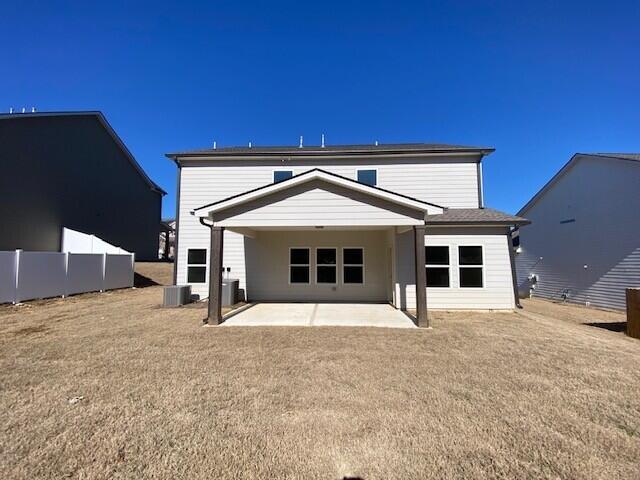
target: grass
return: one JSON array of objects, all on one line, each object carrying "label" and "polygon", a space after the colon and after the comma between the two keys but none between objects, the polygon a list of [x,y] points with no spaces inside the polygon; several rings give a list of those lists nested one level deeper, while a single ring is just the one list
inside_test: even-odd
[{"label": "grass", "polygon": [[[0,478],[346,478],[640,478],[640,343],[623,335],[536,313],[536,319],[510,313],[433,313],[433,330],[364,329],[341,327],[202,328],[203,304],[180,309],[160,309],[161,286],[53,300],[0,309]],[[84,397],[73,405],[69,399]]]}]

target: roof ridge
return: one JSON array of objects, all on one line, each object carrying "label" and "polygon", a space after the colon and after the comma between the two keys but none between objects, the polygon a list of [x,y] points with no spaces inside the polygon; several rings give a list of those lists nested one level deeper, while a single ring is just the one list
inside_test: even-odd
[{"label": "roof ridge", "polygon": [[206,155],[211,156],[257,155],[276,155],[321,154],[333,154],[380,153],[425,153],[470,152],[486,155],[494,151],[494,148],[437,143],[373,143],[371,144],[346,144],[297,146],[293,145],[241,146],[236,146],[209,148],[167,153],[166,156],[175,160],[179,157],[198,156]]}]

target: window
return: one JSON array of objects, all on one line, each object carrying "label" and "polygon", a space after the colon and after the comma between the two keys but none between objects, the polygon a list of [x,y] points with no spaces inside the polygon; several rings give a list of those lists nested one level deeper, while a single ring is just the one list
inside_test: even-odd
[{"label": "window", "polygon": [[357,178],[358,182],[368,185],[373,186],[377,186],[377,170],[373,169],[364,169],[362,170],[357,170]]},{"label": "window", "polygon": [[346,284],[364,284],[364,253],[363,248],[343,248],[343,282]]},{"label": "window", "polygon": [[336,271],[337,267],[337,253],[335,248],[316,248],[316,282],[318,283],[335,284],[337,277]]},{"label": "window", "polygon": [[282,181],[286,180],[292,177],[293,175],[293,171],[289,170],[277,170],[273,172],[273,183],[278,183]]},{"label": "window", "polygon": [[483,287],[483,252],[481,246],[458,246],[459,260],[460,287],[467,288],[478,288]]},{"label": "window", "polygon": [[309,258],[309,248],[291,248],[290,251],[289,281],[293,284],[308,284],[310,275],[309,274],[310,265]]},{"label": "window", "polygon": [[450,263],[449,246],[425,246],[426,274],[427,287],[433,287],[446,288],[450,287]]},{"label": "window", "polygon": [[206,265],[207,249],[188,249],[187,254],[187,283],[206,283]]}]

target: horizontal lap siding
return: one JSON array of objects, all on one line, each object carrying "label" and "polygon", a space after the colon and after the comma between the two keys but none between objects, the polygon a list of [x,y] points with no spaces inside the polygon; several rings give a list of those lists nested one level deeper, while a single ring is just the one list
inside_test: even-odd
[{"label": "horizontal lap siding", "polygon": [[[316,168],[320,168],[352,179],[356,179],[356,170],[369,167],[378,169],[378,186],[392,191],[451,208],[474,208],[478,206],[477,166],[475,162],[450,161],[436,158],[435,163],[426,163],[415,160],[391,160],[386,162],[372,159],[350,162],[338,161],[334,164],[313,164],[306,162],[274,162],[268,165],[258,165],[247,162],[223,163],[209,162],[200,166],[182,166],[181,171],[177,263],[177,284],[187,284],[186,252],[188,248],[209,248],[209,229],[200,224],[197,218],[189,213],[195,208],[271,183],[274,170],[291,169],[295,175]],[[236,233],[225,232],[223,266],[231,268],[231,276],[240,279],[240,289],[246,288],[244,259],[244,238]],[[207,284],[192,285],[192,292],[205,297],[209,294]]]},{"label": "horizontal lap siding", "polygon": [[309,226],[320,225],[324,226],[341,225],[409,225],[417,223],[415,219],[363,202],[351,198],[347,198],[332,192],[316,188],[272,203],[255,208],[249,207],[248,211],[234,215],[217,223],[224,226],[267,226],[271,225],[290,226],[305,225]]},{"label": "horizontal lap siding", "polygon": [[[259,231],[255,239],[250,239],[247,243],[247,255],[248,289],[250,300],[259,301],[327,301],[331,302],[352,301],[385,302],[387,298],[387,287],[389,279],[388,267],[390,256],[386,231],[323,231],[319,232],[299,231],[271,232]],[[343,284],[342,279],[342,251],[343,247],[362,247],[364,251],[364,284]],[[316,247],[333,247],[337,249],[337,284],[317,284],[315,281]],[[289,251],[291,247],[310,247],[310,284],[289,284]]]},{"label": "horizontal lap siding", "polygon": [[[458,234],[451,227],[446,233],[439,233],[439,229],[428,229],[425,239],[426,245],[440,245],[449,246],[450,256],[450,288],[427,288],[427,307],[437,309],[511,309],[515,307],[511,268],[506,231],[502,229],[496,229],[494,233],[488,233],[486,229],[460,229]],[[484,287],[480,288],[459,288],[458,249],[460,245],[483,246]],[[405,234],[398,239],[398,263],[400,281],[396,285],[396,293],[401,303],[406,302],[406,308],[415,308],[415,288],[413,268],[413,254],[407,247],[413,243],[409,235]]]},{"label": "horizontal lap siding", "polygon": [[533,223],[520,229],[521,253],[516,255],[518,282],[526,291],[528,275],[535,274],[539,277],[533,295],[560,301],[566,295],[566,301],[602,307],[625,309],[625,288],[640,286],[640,224],[637,220],[640,207],[640,163],[594,157],[580,157],[572,168],[551,187],[525,214]]}]

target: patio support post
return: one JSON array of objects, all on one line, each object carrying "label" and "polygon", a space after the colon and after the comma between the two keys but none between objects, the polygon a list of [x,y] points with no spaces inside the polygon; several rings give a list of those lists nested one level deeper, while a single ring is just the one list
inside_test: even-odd
[{"label": "patio support post", "polygon": [[221,301],[222,287],[222,270],[223,240],[224,228],[213,226],[209,228],[211,232],[210,248],[209,289],[208,312],[207,323],[211,325],[219,325],[222,321],[222,305]]},{"label": "patio support post", "polygon": [[415,242],[415,271],[416,293],[416,322],[418,327],[423,327],[427,328],[430,326],[428,317],[427,308],[425,253],[425,237],[426,225],[414,226]]}]

